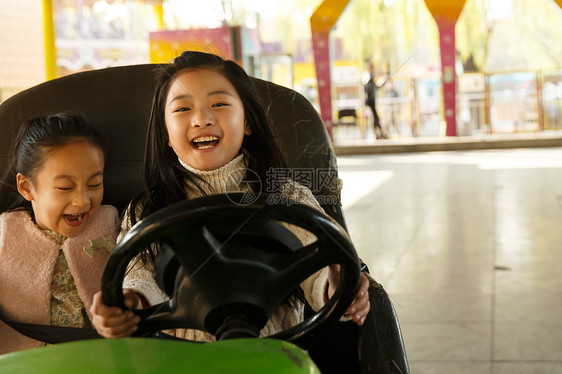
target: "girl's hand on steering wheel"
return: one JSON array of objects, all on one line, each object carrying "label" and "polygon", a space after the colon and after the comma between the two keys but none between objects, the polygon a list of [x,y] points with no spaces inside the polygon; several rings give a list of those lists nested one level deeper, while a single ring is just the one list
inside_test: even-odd
[{"label": "girl's hand on steering wheel", "polygon": [[[117,338],[128,337],[136,330],[141,319],[130,310],[123,310],[118,307],[109,307],[103,304],[101,290],[94,295],[92,307],[90,309],[92,316],[92,323],[94,327],[100,335],[106,338]],[[126,289],[123,291],[125,304],[130,309],[137,309],[141,304],[141,297],[131,290]]]},{"label": "girl's hand on steering wheel", "polygon": [[[357,325],[362,326],[367,315],[370,310],[370,304],[368,291],[369,285],[369,281],[365,275],[361,273],[359,286],[354,299],[346,311],[344,315],[352,318],[352,319]],[[340,265],[329,265],[328,284],[327,293],[328,299],[332,297],[339,283],[340,271]]]}]

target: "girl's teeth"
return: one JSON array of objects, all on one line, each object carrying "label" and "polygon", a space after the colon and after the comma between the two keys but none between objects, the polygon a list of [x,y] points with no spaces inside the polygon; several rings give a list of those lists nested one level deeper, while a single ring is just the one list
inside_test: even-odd
[{"label": "girl's teeth", "polygon": [[218,140],[218,138],[217,137],[209,136],[207,137],[203,137],[195,139],[194,142],[202,142]]},{"label": "girl's teeth", "polygon": [[204,137],[200,137],[192,140],[192,145],[197,149],[201,150],[213,148],[219,142],[219,138],[214,136],[208,136]]}]

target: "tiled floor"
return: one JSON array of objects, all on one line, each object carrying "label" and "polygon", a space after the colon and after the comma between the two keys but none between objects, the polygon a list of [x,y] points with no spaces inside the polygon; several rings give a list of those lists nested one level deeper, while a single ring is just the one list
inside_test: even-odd
[{"label": "tiled floor", "polygon": [[361,258],[369,265],[371,272],[389,293],[399,317],[412,374],[446,373],[451,374],[477,374],[562,373],[562,148],[521,149],[350,156],[338,156],[340,175],[344,182],[342,200],[349,230]]}]

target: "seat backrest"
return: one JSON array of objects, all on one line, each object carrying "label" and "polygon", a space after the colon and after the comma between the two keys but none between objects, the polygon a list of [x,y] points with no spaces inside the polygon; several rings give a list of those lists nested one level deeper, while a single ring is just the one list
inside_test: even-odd
[{"label": "seat backrest", "polygon": [[[9,149],[19,126],[26,120],[40,116],[67,111],[81,114],[98,128],[107,140],[109,151],[106,173],[104,202],[123,210],[132,197],[142,190],[141,169],[145,143],[145,136],[155,82],[153,72],[155,65],[147,64],[103,69],[78,73],[43,83],[21,92],[0,104],[0,174],[4,173],[7,164]],[[302,178],[295,178],[311,189],[327,213],[345,227],[338,191],[333,184],[338,181],[336,159],[330,139],[322,121],[313,107],[303,96],[292,90],[263,80],[252,79],[257,91],[280,139],[290,167],[301,171]],[[381,367],[388,368],[384,372],[398,371],[409,373],[405,352],[393,307],[383,288],[379,285],[370,292],[371,311],[364,327],[360,328],[353,324],[338,324],[339,333],[330,328],[316,338],[325,341],[326,353],[320,348],[317,360],[329,359],[320,368],[330,368],[339,372],[349,369],[349,360],[333,353],[333,347],[344,342],[347,354],[367,369],[360,371],[369,373]],[[361,358],[355,357],[361,351]]]},{"label": "seat backrest", "polygon": [[[44,115],[68,111],[81,114],[98,128],[108,142],[109,154],[105,178],[105,191],[104,203],[111,204],[122,210],[134,195],[142,189],[141,166],[144,152],[146,131],[155,84],[154,73],[155,64],[146,64],[102,69],[77,73],[46,82],[19,93],[0,104],[0,173],[4,172],[8,159],[8,151],[19,126],[26,120]],[[317,197],[326,211],[344,225],[337,188],[337,165],[331,142],[323,123],[313,106],[300,94],[292,90],[260,79],[251,78],[279,137],[290,167],[298,171],[296,180],[308,186]]]}]

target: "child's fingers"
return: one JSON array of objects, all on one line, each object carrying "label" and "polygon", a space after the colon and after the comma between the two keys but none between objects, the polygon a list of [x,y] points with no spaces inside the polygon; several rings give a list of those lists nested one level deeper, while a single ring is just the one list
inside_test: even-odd
[{"label": "child's fingers", "polygon": [[364,320],[368,314],[370,310],[370,304],[368,300],[364,303],[360,303],[362,304],[355,305],[349,309],[347,315],[351,317],[354,322],[361,326],[362,325]]},{"label": "child's fingers", "polygon": [[369,282],[367,278],[361,274],[360,283],[356,296],[348,309],[346,314],[352,317],[353,321],[359,325],[363,324],[365,318],[370,310],[370,304],[368,292]]},{"label": "child's fingers", "polygon": [[370,284],[368,279],[365,275],[361,274],[360,279],[360,285],[359,283],[358,293],[368,293],[368,289]]},{"label": "child's fingers", "polygon": [[369,301],[369,297],[368,293],[369,283],[368,279],[362,274],[360,277],[360,282],[355,297],[352,302],[348,310],[351,311],[351,309],[360,309],[364,307]]},{"label": "child's fingers", "polygon": [[100,315],[105,316],[117,314],[120,314],[121,310],[120,308],[112,308],[105,305],[102,300],[102,295],[100,290],[99,292],[95,293],[93,299],[92,305],[89,311],[95,316]]},{"label": "child's fingers", "polygon": [[[108,316],[100,316],[98,320],[99,324],[102,328],[119,329],[120,332],[138,322],[139,317],[135,315],[132,311],[126,311],[121,313]],[[123,328],[119,327],[123,326]]]},{"label": "child's fingers", "polygon": [[99,326],[104,336],[112,338],[120,337],[129,335],[136,330],[137,325],[140,320],[140,318],[131,312],[126,312],[119,316],[108,318],[100,322]]},{"label": "child's fingers", "polygon": [[105,338],[110,339],[123,338],[128,337],[132,334],[137,330],[138,326],[136,324],[132,326],[125,328],[125,326],[121,326],[120,328],[96,329],[99,335],[100,335]]},{"label": "child's fingers", "polygon": [[135,315],[132,311],[126,311],[120,314],[107,317],[95,316],[93,322],[94,325],[99,334],[107,338],[115,338],[128,336],[136,330],[137,326],[140,321],[140,317]]},{"label": "child's fingers", "polygon": [[[356,295],[350,306],[348,308],[345,315],[351,317],[354,322],[361,326],[370,310],[370,304],[368,291],[369,285],[369,281],[365,275],[361,274],[360,279],[359,286],[357,290]],[[339,281],[340,271],[339,266],[330,265],[328,295],[328,299],[334,294],[332,289],[333,285]]]},{"label": "child's fingers", "polygon": [[365,301],[364,299],[359,300],[356,304],[352,306],[349,315],[352,317],[353,321],[362,326],[363,322],[370,310],[370,303],[368,299],[368,297]]},{"label": "child's fingers", "polygon": [[90,309],[90,312],[94,315],[96,315],[100,313],[100,308],[103,304],[101,301],[101,291],[97,291],[99,292],[95,293],[93,298],[92,305]]},{"label": "child's fingers", "polygon": [[128,336],[134,332],[137,328],[137,325],[140,321],[140,317],[135,315],[132,311],[124,311],[118,307],[109,307],[104,304],[101,297],[101,292],[97,292],[94,296],[92,307],[90,309],[93,317],[91,322],[99,334],[107,338],[115,338]]},{"label": "child's fingers", "polygon": [[101,291],[100,291],[95,294],[93,298],[93,302],[90,311],[93,316],[100,316],[105,318],[112,316],[120,315],[124,312],[118,307],[109,307],[104,304],[102,300]]}]

